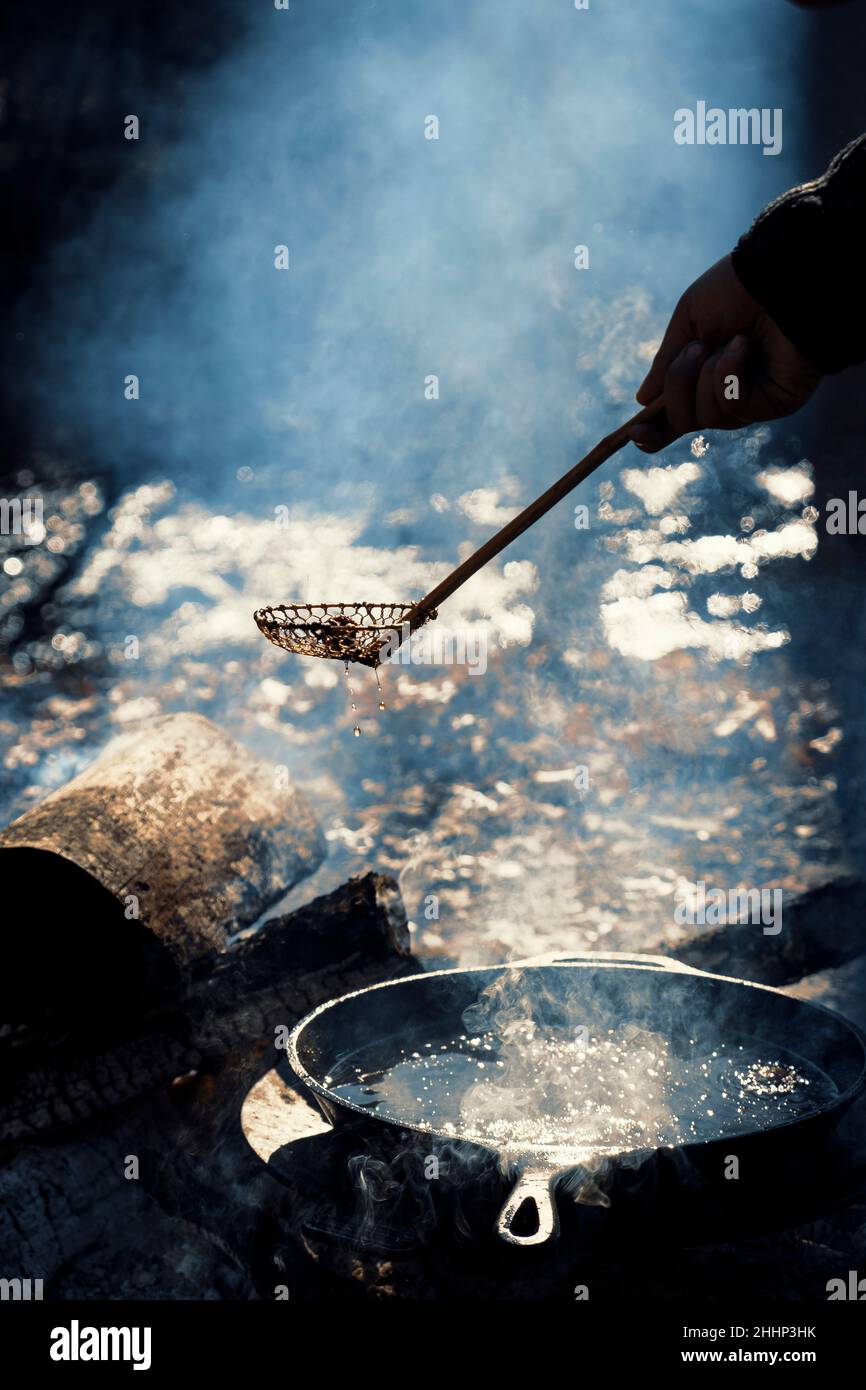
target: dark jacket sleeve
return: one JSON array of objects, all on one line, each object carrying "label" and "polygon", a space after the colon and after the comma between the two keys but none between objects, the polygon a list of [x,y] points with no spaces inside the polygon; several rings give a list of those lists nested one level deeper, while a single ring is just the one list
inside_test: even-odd
[{"label": "dark jacket sleeve", "polygon": [[823,177],[787,191],[761,213],[733,251],[733,265],[741,282],[806,357],[825,373],[835,373],[866,358],[866,134],[837,153]]}]

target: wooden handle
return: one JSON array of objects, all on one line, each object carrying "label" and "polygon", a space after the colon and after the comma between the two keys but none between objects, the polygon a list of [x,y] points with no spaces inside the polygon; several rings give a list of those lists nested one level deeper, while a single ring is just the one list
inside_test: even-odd
[{"label": "wooden handle", "polygon": [[634,426],[655,419],[663,412],[664,398],[660,397],[599,442],[584,458],[469,557],[417,603],[407,618],[411,632],[426,622],[438,605],[449,597],[468,579],[530,527],[567,494],[628,442],[630,431]]}]

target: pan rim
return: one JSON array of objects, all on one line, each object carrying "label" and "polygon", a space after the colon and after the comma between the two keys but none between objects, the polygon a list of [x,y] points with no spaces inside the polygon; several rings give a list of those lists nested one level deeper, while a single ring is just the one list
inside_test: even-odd
[{"label": "pan rim", "polygon": [[[447,1134],[439,1130],[378,1115],[353,1101],[337,1095],[311,1075],[298,1056],[298,1043],[303,1032],[320,1016],[329,1010],[360,996],[421,980],[550,966],[562,969],[610,969],[652,974],[688,974],[698,978],[751,989],[773,996],[779,996],[800,1007],[827,1016],[847,1030],[859,1045],[861,1056],[860,1070],[852,1083],[812,1115],[791,1117],[769,1127],[746,1130],[730,1135],[678,1145],[649,1146],[646,1154],[670,1151],[705,1151],[715,1143],[731,1144],[762,1134],[771,1135],[829,1114],[849,1104],[866,1087],[866,1033],[849,1019],[824,1005],[789,995],[783,989],[740,978],[697,969],[672,958],[649,956],[642,960],[633,953],[623,953],[623,963],[616,962],[613,953],[588,953],[584,956],[549,960],[521,960],[488,966],[451,967],[433,971],[422,971],[361,987],[318,1005],[295,1025],[286,1044],[287,1059],[298,1079],[310,1090],[334,1106],[351,1111],[360,1117],[394,1129],[448,1142],[466,1143],[502,1158],[504,1152],[478,1139]],[[564,1173],[576,1165],[565,1165],[556,1172]]]}]

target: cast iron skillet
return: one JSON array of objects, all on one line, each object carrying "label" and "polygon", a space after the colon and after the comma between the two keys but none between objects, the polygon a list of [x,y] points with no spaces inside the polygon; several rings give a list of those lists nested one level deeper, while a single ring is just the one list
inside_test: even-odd
[{"label": "cast iron skillet", "polygon": [[[295,1027],[288,1044],[288,1061],[333,1125],[355,1124],[381,1131],[381,1125],[447,1140],[455,1138],[412,1123],[410,1116],[400,1122],[376,1114],[335,1093],[332,1088],[352,1078],[355,1064],[372,1073],[398,1063],[402,1051],[463,1030],[462,1015],[486,988],[511,971],[531,971],[530,992],[540,1026],[563,1026],[557,1001],[567,999],[570,1017],[576,1006],[592,1032],[627,1022],[666,1036],[676,1049],[677,1040],[692,1038],[709,1047],[748,1040],[760,1042],[768,1061],[783,1052],[820,1069],[835,1085],[837,1094],[807,1115],[793,1119],[781,1116],[779,1125],[681,1146],[692,1170],[715,1176],[730,1152],[766,1163],[790,1162],[792,1149],[799,1155],[825,1141],[866,1082],[866,1037],[856,1026],[826,1008],[790,997],[775,989],[700,971],[667,958],[601,953],[581,956],[539,957],[502,966],[428,972],[367,987],[321,1005]],[[499,1236],[511,1245],[539,1245],[557,1234],[559,1227],[554,1186],[568,1172],[551,1152],[543,1150],[520,1159],[517,1180],[496,1222]],[[526,1212],[535,1207],[535,1223],[527,1234]]]}]

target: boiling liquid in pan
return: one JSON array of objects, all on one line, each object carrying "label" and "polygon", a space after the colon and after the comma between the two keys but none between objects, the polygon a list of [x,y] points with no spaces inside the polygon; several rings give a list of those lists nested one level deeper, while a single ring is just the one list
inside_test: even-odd
[{"label": "boiling liquid in pan", "polygon": [[369,1072],[356,1064],[354,1078],[337,1085],[328,1077],[334,1093],[392,1121],[473,1140],[515,1154],[544,1149],[580,1162],[591,1156],[704,1141],[767,1128],[812,1113],[837,1095],[837,1087],[822,1071],[780,1049],[747,1040],[710,1049],[695,1040],[675,1052],[666,1038],[635,1028],[612,1030],[597,1039],[540,1032],[529,1021],[510,1026],[507,1037],[491,1033],[427,1042],[383,1071]]}]

